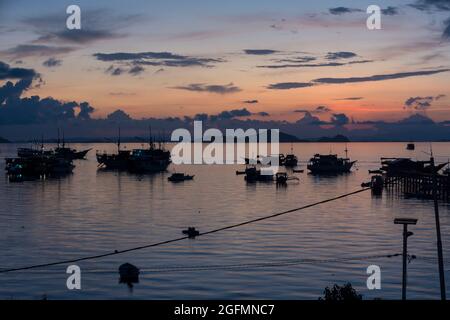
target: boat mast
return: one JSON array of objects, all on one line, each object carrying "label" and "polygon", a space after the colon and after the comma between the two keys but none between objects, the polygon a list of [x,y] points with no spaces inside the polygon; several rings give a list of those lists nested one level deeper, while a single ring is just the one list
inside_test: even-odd
[{"label": "boat mast", "polygon": [[148,126],[149,131],[148,144],[149,142],[150,149],[154,149],[153,141],[152,136],[151,129],[151,125]]},{"label": "boat mast", "polygon": [[57,148],[61,147],[60,146],[60,130],[58,127],[57,134]]},{"label": "boat mast", "polygon": [[118,131],[118,143],[117,141],[118,152],[120,152],[121,138],[121,129],[119,126]]}]

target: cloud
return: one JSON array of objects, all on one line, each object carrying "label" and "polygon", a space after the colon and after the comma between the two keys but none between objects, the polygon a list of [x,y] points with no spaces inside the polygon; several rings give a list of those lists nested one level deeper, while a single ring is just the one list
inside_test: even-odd
[{"label": "cloud", "polygon": [[10,81],[6,82],[1,88],[0,86],[0,107],[2,107],[3,103],[8,100],[17,100],[22,94],[24,92],[30,87],[32,83],[32,79],[23,79],[14,83]]},{"label": "cloud", "polygon": [[[145,66],[164,67],[204,67],[209,68],[214,66],[214,64],[224,62],[223,59],[208,58],[188,56],[176,54],[169,52],[139,52],[135,53],[125,52],[118,52],[114,53],[98,53],[92,54],[96,59],[103,62],[112,62],[120,65],[120,67],[116,67],[116,69],[128,69],[128,74],[137,75],[145,71]],[[165,69],[160,68],[155,72],[158,73]]]},{"label": "cloud", "polygon": [[20,80],[15,83],[8,81],[0,88],[0,125],[15,124],[55,123],[59,121],[65,121],[73,119],[84,120],[89,120],[91,113],[95,110],[86,102],[79,103],[75,102],[63,102],[50,97],[42,99],[38,96],[21,98],[22,94],[32,85],[32,79],[29,78]]},{"label": "cloud", "polygon": [[110,92],[109,95],[114,96],[132,96],[136,95],[136,93],[130,92]]},{"label": "cloud", "polygon": [[352,52],[342,51],[340,52],[330,52],[326,55],[326,59],[333,60],[343,59],[347,59],[357,57],[357,54],[356,54]]},{"label": "cloud", "polygon": [[230,94],[235,93],[240,91],[242,90],[238,87],[233,85],[233,83],[230,83],[226,85],[216,85],[194,84],[190,84],[186,86],[181,86],[174,87],[172,88],[176,89],[199,92],[206,92],[220,94]]},{"label": "cloud", "polygon": [[110,10],[103,8],[101,9],[82,9],[82,28],[78,30],[69,30],[65,27],[66,23],[65,20],[67,16],[58,12],[51,13],[37,16],[24,18],[21,22],[28,26],[31,26],[39,36],[34,42],[36,43],[49,42],[77,44],[90,44],[99,41],[121,38],[127,35],[119,33],[118,29],[126,27],[139,22],[142,17],[140,14],[124,14],[116,15]]},{"label": "cloud", "polygon": [[284,59],[281,59],[275,60],[279,63],[305,63],[317,60],[317,58],[312,56],[299,56],[301,57],[296,57]]},{"label": "cloud", "polygon": [[118,61],[131,60],[154,59],[182,59],[186,57],[168,52],[144,52],[134,53],[118,52],[116,53],[96,53],[92,55],[98,59],[96,60],[103,61]]},{"label": "cloud", "polygon": [[43,66],[51,68],[54,67],[60,66],[62,64],[62,60],[61,60],[54,58],[49,58],[43,62]]},{"label": "cloud", "polygon": [[281,90],[285,90],[301,88],[310,87],[315,85],[313,83],[297,82],[280,82],[282,83],[277,83],[268,85],[267,88],[270,89]]},{"label": "cloud", "polygon": [[24,45],[18,45],[15,47],[2,51],[1,53],[14,58],[14,59],[27,57],[42,56],[52,56],[65,54],[73,51],[77,49],[73,47],[49,46],[45,45],[26,44]]},{"label": "cloud", "polygon": [[442,37],[446,40],[450,40],[450,18],[448,19],[444,22],[445,28],[443,32]]},{"label": "cloud", "polygon": [[390,16],[393,16],[399,14],[398,8],[396,7],[389,6],[386,8],[381,10],[382,14]]},{"label": "cloud", "polygon": [[365,99],[362,97],[348,97],[346,98],[341,98],[335,99],[333,100],[340,101],[353,101]]},{"label": "cloud", "polygon": [[419,97],[421,96],[415,97],[411,97],[405,101],[405,109],[412,110],[421,111],[425,111],[430,108],[433,102],[441,99],[445,97],[446,96],[442,94],[437,96],[433,96]]},{"label": "cloud", "polygon": [[346,65],[346,63],[331,62],[329,63],[307,64],[290,64],[270,65],[266,65],[256,66],[259,68],[280,69],[283,68],[306,68],[325,67],[333,67]]},{"label": "cloud", "polygon": [[130,74],[134,75],[138,75],[145,71],[145,69],[143,67],[139,66],[135,66],[131,68],[128,72]]},{"label": "cloud", "polygon": [[450,1],[446,0],[419,0],[414,3],[409,5],[410,6],[422,11],[429,11],[435,9],[435,10],[444,11],[450,11]]},{"label": "cloud", "polygon": [[119,109],[115,111],[109,114],[108,114],[106,119],[112,121],[128,121],[133,119],[126,113],[123,110]]},{"label": "cloud", "polygon": [[331,120],[330,119],[331,124],[335,125],[336,126],[341,126],[345,125],[349,123],[349,119],[348,116],[342,113],[338,113],[340,114],[333,114]]},{"label": "cloud", "polygon": [[[335,8],[330,8],[329,10],[330,14],[335,15],[341,15],[350,13],[361,12],[366,12],[363,10],[355,8],[341,7],[337,7]],[[391,16],[396,15],[399,13],[397,7],[388,6],[387,8],[383,9],[381,9],[382,14]]]},{"label": "cloud", "polygon": [[274,54],[279,52],[277,50],[263,49],[245,49],[244,52],[249,55],[269,55]]},{"label": "cloud", "polygon": [[38,75],[35,70],[31,69],[22,68],[10,67],[10,65],[0,61],[0,80],[9,79],[32,79],[36,77],[38,77]]},{"label": "cloud", "polygon": [[255,99],[256,100],[247,100],[243,101],[243,103],[248,104],[255,104],[259,103],[259,101]]},{"label": "cloud", "polygon": [[390,80],[406,78],[411,77],[431,75],[437,74],[450,71],[450,69],[436,69],[434,70],[416,71],[390,74],[376,75],[364,77],[335,78],[321,78],[313,80],[309,82],[286,82],[271,84],[266,87],[269,89],[273,89],[284,90],[291,89],[304,88],[322,84],[342,84],[351,83],[368,82],[372,82]]},{"label": "cloud", "polygon": [[112,64],[111,66],[107,68],[105,72],[113,76],[118,76],[124,73],[124,71],[123,69],[119,67],[114,67]]},{"label": "cloud", "polygon": [[241,108],[243,109],[236,109],[228,111],[223,111],[216,116],[218,120],[219,119],[230,119],[238,117],[243,117],[250,116],[253,114],[245,108]]},{"label": "cloud", "polygon": [[[419,0],[414,3],[409,5],[412,7],[421,11],[425,11],[429,12],[436,11],[450,11],[450,1],[448,0]],[[442,34],[442,38],[445,40],[449,40],[450,38],[450,18],[444,21],[444,29]]]},{"label": "cloud", "polygon": [[342,60],[355,58],[359,56],[356,53],[344,51],[339,52],[328,52],[325,56],[324,61],[316,63],[309,63],[318,59],[317,57],[307,56],[273,60],[278,64],[262,65],[258,66],[258,68],[280,69],[283,68],[307,68],[330,67],[336,67],[355,64],[371,63],[374,60],[365,60],[343,61]]},{"label": "cloud", "polygon": [[331,109],[326,106],[319,106],[313,111],[316,113],[326,113],[331,112]]},{"label": "cloud", "polygon": [[248,110],[249,109],[243,108],[241,109],[226,110],[217,114],[211,115],[206,114],[208,113],[201,113],[197,114],[192,118],[194,119],[190,119],[187,121],[197,120],[206,122],[207,121],[215,122],[223,120],[230,120],[244,117],[248,117],[254,115],[260,116],[262,117],[266,117],[270,116],[270,114],[266,112],[261,112],[253,113]]},{"label": "cloud", "polygon": [[328,113],[332,111],[329,107],[325,106],[319,106],[312,110],[300,109],[298,109],[293,112],[300,113],[319,114],[323,114]]},{"label": "cloud", "polygon": [[302,126],[318,126],[324,124],[324,122],[317,117],[312,115],[310,112],[305,112],[304,116],[295,123]]},{"label": "cloud", "polygon": [[329,11],[332,15],[339,15],[356,12],[363,12],[363,10],[359,9],[344,7],[337,7],[333,8],[330,8]]},{"label": "cloud", "polygon": [[98,61],[121,62],[130,62],[134,64],[145,65],[158,66],[181,67],[197,66],[204,67],[212,67],[214,63],[224,62],[224,59],[219,59],[196,57],[175,54],[168,52],[142,52],[134,53],[119,52],[115,53],[96,53],[93,55]]},{"label": "cloud", "polygon": [[56,32],[50,32],[40,37],[33,42],[47,42],[51,41],[75,44],[89,44],[100,40],[104,40],[115,39],[123,37],[123,35],[120,35],[107,30],[97,30],[83,29],[76,30],[64,30]]},{"label": "cloud", "polygon": [[335,78],[321,78],[313,80],[314,83],[329,84],[337,84],[350,83],[367,82],[380,81],[398,79],[411,77],[431,75],[450,71],[450,69],[434,69],[436,70],[419,71],[407,72],[390,74],[376,75],[364,77]]}]

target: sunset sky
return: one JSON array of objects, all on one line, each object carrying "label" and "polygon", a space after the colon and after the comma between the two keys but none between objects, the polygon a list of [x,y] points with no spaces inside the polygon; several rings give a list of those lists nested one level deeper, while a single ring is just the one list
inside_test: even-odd
[{"label": "sunset sky", "polygon": [[[51,97],[64,101],[88,101],[95,109],[92,118],[103,117],[119,108],[136,118],[148,117],[191,116],[200,113],[216,114],[224,110],[247,108],[255,119],[265,119],[297,121],[305,110],[326,118],[332,113],[343,113],[359,121],[372,120],[396,121],[417,112],[439,121],[450,119],[450,0],[345,1],[177,1],[94,1],[0,1],[0,60],[11,67],[34,69],[43,81],[34,80],[33,85],[23,96]],[[383,8],[382,30],[368,30],[366,26],[367,8],[372,3]],[[81,30],[66,30],[66,7],[75,3],[81,7]],[[0,86],[10,79],[0,77]]]}]

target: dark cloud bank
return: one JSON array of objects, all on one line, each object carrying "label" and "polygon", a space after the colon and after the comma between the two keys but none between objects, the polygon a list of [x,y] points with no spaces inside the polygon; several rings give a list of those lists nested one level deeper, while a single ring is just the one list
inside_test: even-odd
[{"label": "dark cloud bank", "polygon": [[0,79],[4,80],[11,79],[18,79],[15,83],[9,80],[4,83],[0,88],[0,125],[25,125],[39,123],[43,123],[62,122],[72,120],[86,120],[90,119],[90,114],[95,110],[86,102],[63,102],[51,97],[42,98],[38,96],[21,97],[32,86],[33,80],[39,79],[39,75],[32,69],[17,68],[11,67],[7,64],[0,62]]},{"label": "dark cloud bank", "polygon": [[[345,135],[354,140],[441,140],[450,138],[450,121],[437,123],[423,115],[416,113],[401,121],[395,122],[372,121],[358,122],[351,119],[344,113],[335,113],[326,106],[319,106],[310,110],[296,110],[300,118],[295,122],[267,120],[262,119],[270,115],[264,111],[254,112],[244,108],[236,108],[215,114],[202,113],[191,117],[171,117],[163,118],[133,119],[122,110],[117,110],[103,119],[95,119],[91,118],[94,108],[87,102],[63,101],[50,97],[43,98],[38,96],[24,97],[24,93],[31,88],[34,82],[39,82],[39,75],[32,69],[19,68],[0,62],[0,79],[3,83],[0,87],[0,136],[12,140],[26,140],[35,139],[44,135],[48,140],[56,137],[57,128],[64,128],[66,136],[82,140],[99,140],[116,137],[118,125],[120,125],[123,135],[129,137],[146,136],[149,124],[154,132],[167,133],[178,128],[192,128],[193,120],[203,120],[205,128],[240,128],[244,129],[253,128],[277,128],[286,133],[294,135],[302,139],[312,139],[324,136]],[[423,111],[431,106],[432,102],[445,97],[440,95],[435,97],[412,97],[406,100],[405,105],[411,111]],[[205,85],[188,86],[186,90],[205,91],[221,94],[238,89],[230,84],[225,86],[213,87]],[[320,119],[328,115],[328,120]],[[252,103],[257,100],[247,100]]]}]

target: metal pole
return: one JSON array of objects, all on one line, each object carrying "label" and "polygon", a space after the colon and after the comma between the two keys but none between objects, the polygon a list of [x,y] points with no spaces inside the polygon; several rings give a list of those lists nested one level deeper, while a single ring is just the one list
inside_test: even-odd
[{"label": "metal pole", "polygon": [[435,218],[436,228],[437,242],[438,258],[439,270],[440,286],[441,296],[441,300],[446,300],[446,290],[444,270],[443,255],[442,242],[441,238],[440,223],[439,211],[437,193],[437,173],[435,167],[434,156],[430,160],[433,172],[433,196],[434,200]]},{"label": "metal pole", "polygon": [[407,236],[408,238],[407,231],[407,224],[404,224],[403,233],[403,270],[402,289],[402,300],[406,300],[406,295],[407,277]]},{"label": "metal pole", "polygon": [[415,225],[416,225],[417,221],[417,219],[407,218],[396,218],[394,221],[395,224],[402,224],[403,226],[403,265],[402,286],[402,300],[406,300],[407,275],[407,241],[408,237],[412,236],[414,234],[412,232],[408,232],[408,224]]}]

